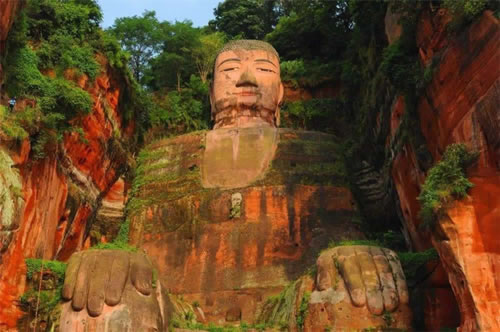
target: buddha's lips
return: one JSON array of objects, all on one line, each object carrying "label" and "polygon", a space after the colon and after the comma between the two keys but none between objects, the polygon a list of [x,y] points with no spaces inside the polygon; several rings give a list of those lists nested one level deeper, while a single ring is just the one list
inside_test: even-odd
[{"label": "buddha's lips", "polygon": [[234,93],[235,95],[242,96],[256,96],[259,94],[255,91],[241,91],[243,92]]}]

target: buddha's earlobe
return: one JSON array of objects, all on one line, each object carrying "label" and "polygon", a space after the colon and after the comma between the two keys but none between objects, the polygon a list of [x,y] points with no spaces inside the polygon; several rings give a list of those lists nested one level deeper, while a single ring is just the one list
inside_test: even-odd
[{"label": "buddha's earlobe", "polygon": [[211,120],[214,120],[215,118],[216,117],[214,115],[216,111],[215,106],[215,102],[213,82],[211,82],[209,88],[209,99],[211,107]]},{"label": "buddha's earlobe", "polygon": [[275,113],[275,123],[276,127],[279,127],[280,123],[280,109],[282,105],[284,96],[284,87],[281,81],[280,83],[279,92],[278,101]]}]

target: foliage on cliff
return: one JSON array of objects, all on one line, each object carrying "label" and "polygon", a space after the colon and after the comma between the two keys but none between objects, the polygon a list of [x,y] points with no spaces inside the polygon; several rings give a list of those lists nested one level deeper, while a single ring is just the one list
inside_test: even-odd
[{"label": "foliage on cliff", "polygon": [[[86,89],[93,84],[95,79],[105,67],[98,60],[98,53],[106,56],[110,66],[124,82],[125,98],[133,99],[139,88],[134,82],[127,68],[128,55],[122,51],[117,41],[99,28],[102,15],[96,1],[84,1],[72,0],[63,2],[54,0],[39,0],[28,2],[17,18],[13,27],[9,34],[5,62],[6,73],[5,86],[10,97],[16,97],[19,101],[14,113],[9,115],[10,121],[18,126],[18,132],[3,131],[15,139],[22,139],[29,136],[32,144],[32,150],[35,158],[42,158],[49,152],[57,148],[65,133],[75,131],[83,134],[78,124],[82,116],[91,112],[93,101]],[[140,106],[132,112],[139,112],[144,105],[139,102],[133,106]],[[138,120],[139,127],[143,124]]]},{"label": "foliage on cliff", "polygon": [[432,226],[444,213],[446,208],[452,201],[463,198],[467,196],[467,191],[474,186],[467,178],[465,170],[477,160],[478,153],[474,152],[470,152],[464,144],[452,144],[446,148],[441,161],[431,168],[425,181],[418,199],[421,203],[420,216],[425,226]]},{"label": "foliage on cliff", "polygon": [[28,289],[20,298],[21,307],[27,314],[20,322],[21,327],[26,319],[30,326],[35,326],[46,325],[48,329],[56,330],[59,323],[59,314],[60,316],[59,306],[61,302],[61,292],[65,276],[66,264],[62,262],[45,260],[32,258],[25,259],[27,270],[26,275],[28,283]]}]

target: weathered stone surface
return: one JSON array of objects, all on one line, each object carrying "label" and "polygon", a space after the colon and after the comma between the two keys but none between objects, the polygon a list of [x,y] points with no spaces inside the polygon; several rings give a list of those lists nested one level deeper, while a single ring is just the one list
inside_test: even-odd
[{"label": "weathered stone surface", "polygon": [[[306,268],[314,263],[315,255],[333,239],[363,238],[362,234],[351,221],[354,211],[352,197],[348,189],[342,186],[343,177],[341,169],[337,169],[336,145],[331,135],[280,129],[275,155],[269,166],[257,181],[243,187],[230,189],[202,187],[202,175],[205,155],[205,133],[187,135],[155,143],[146,149],[140,162],[137,193],[130,203],[132,209],[131,238],[152,257],[163,285],[173,293],[182,294],[188,302],[199,302],[208,321],[224,321],[228,310],[241,309],[241,321],[252,322],[258,309],[267,296],[274,294],[304,272]],[[241,195],[240,217],[231,217],[232,197],[236,192]],[[255,128],[242,129],[253,133]]]},{"label": "weathered stone surface", "polygon": [[80,253],[74,254],[69,261],[62,293],[63,298],[69,301],[63,305],[60,323],[61,331],[117,331],[165,331],[168,324],[167,309],[167,298],[163,296],[160,284],[156,283],[154,289],[151,288],[153,268],[146,256],[140,253],[132,253],[115,250],[91,250]]},{"label": "weathered stone surface", "polygon": [[[407,328],[411,327],[411,311],[409,305],[409,296],[405,278],[396,254],[390,250],[382,248],[365,246],[347,246],[333,248],[323,252],[317,261],[317,275],[316,282],[309,301],[309,309],[305,324],[305,330],[314,331],[323,330],[329,327],[334,330],[357,329],[378,327]],[[352,300],[356,306],[351,305]]]},{"label": "weathered stone surface", "polygon": [[[288,327],[288,331],[363,331],[367,329],[407,329],[411,327],[412,316],[408,301],[408,293],[399,262],[392,251],[386,249],[363,246],[349,246],[329,249],[321,253],[316,264],[317,270],[316,281],[309,275],[304,275],[294,282],[278,295],[270,298],[263,306],[259,314],[259,322]],[[359,263],[366,265],[366,261],[362,256],[367,253],[373,253],[373,264],[381,268],[382,282],[386,288],[377,288],[378,292],[365,291],[364,282],[376,276],[372,268],[365,269],[353,274],[348,278],[342,278],[345,269],[351,269]],[[346,260],[352,259],[345,255],[358,252],[360,256],[355,260],[356,264],[350,265]],[[354,291],[352,284],[357,277],[359,279],[361,292]],[[373,310],[375,302],[380,302],[381,308],[385,311],[374,314]],[[358,297],[358,305],[352,305],[353,295]],[[387,296],[392,289],[394,296]],[[398,301],[397,309],[394,305],[394,300]],[[380,253],[384,257],[383,262],[380,258]],[[390,268],[394,268],[393,272],[389,272]],[[359,303],[362,297],[363,303]],[[378,297],[380,301],[375,301]]]},{"label": "weathered stone surface", "polygon": [[[2,247],[2,262],[0,262],[0,328],[13,328],[22,313],[15,304],[25,287],[25,277],[24,258],[31,257],[65,260],[74,252],[83,248],[85,244],[86,229],[91,216],[98,211],[104,198],[127,166],[127,152],[122,147],[125,141],[131,138],[134,130],[133,123],[126,124],[121,120],[119,100],[121,86],[103,57],[98,58],[104,70],[92,85],[84,76],[77,83],[88,91],[94,100],[94,107],[90,114],[82,118],[80,124],[89,143],[85,144],[76,133],[66,135],[57,155],[50,156],[40,161],[29,160],[29,143],[25,142],[17,149],[11,149],[9,153],[21,177],[22,188],[19,192],[24,202],[24,208],[17,211],[18,219],[12,224],[20,227],[13,229]],[[122,197],[112,199],[124,201]]]},{"label": "weathered stone surface", "polygon": [[[491,309],[497,307],[500,295],[498,269],[499,246],[493,235],[500,232],[497,221],[500,217],[498,194],[500,186],[499,149],[499,120],[500,40],[499,21],[487,10],[483,16],[458,35],[450,37],[445,30],[450,17],[444,12],[425,13],[419,23],[417,38],[422,63],[428,64],[435,55],[440,56],[433,79],[426,89],[418,109],[421,127],[429,149],[435,160],[439,160],[446,147],[453,143],[463,142],[480,153],[478,163],[470,169],[468,174],[475,186],[469,193],[469,199],[457,203],[439,223],[440,232],[432,232],[432,237],[420,231],[418,213],[420,206],[416,199],[425,176],[419,165],[414,147],[406,144],[395,157],[392,167],[392,174],[401,204],[401,208],[412,243],[418,250],[427,248],[431,241],[438,251],[456,297],[461,313],[461,331],[473,331],[477,330],[492,331],[500,329],[496,314]],[[449,303],[447,295],[443,295],[442,303]],[[428,313],[435,323],[439,321],[435,315]],[[393,115],[399,112],[394,108]]]},{"label": "weathered stone surface", "polygon": [[277,146],[278,132],[276,128],[268,127],[253,127],[242,130],[237,128],[213,130],[208,132],[205,139],[206,143],[202,168],[202,183],[205,188],[235,188],[244,187],[254,182],[264,174],[274,156]]}]

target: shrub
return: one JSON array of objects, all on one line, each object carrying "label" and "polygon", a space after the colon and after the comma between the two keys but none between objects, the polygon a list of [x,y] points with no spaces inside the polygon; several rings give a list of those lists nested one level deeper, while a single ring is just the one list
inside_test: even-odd
[{"label": "shrub", "polygon": [[331,132],[335,131],[334,125],[340,123],[339,118],[343,117],[343,113],[341,113],[341,104],[338,100],[325,98],[323,99],[312,99],[305,101],[300,101],[285,103],[281,109],[281,117],[282,121],[281,126],[285,127],[308,130],[314,130],[327,132]]},{"label": "shrub", "polygon": [[403,270],[407,279],[414,279],[417,273],[418,269],[427,263],[434,260],[438,260],[439,258],[437,251],[433,248],[420,252],[398,252],[398,256],[400,260]]},{"label": "shrub", "polygon": [[500,3],[495,0],[464,0],[460,1],[450,0],[443,0],[442,5],[445,8],[451,13],[452,19],[448,27],[452,31],[460,31],[469,24],[485,10],[490,9],[496,12],[498,18],[498,12],[500,8]]},{"label": "shrub", "polygon": [[151,106],[149,114],[151,125],[165,127],[171,135],[176,135],[209,128],[209,118],[208,87],[207,83],[203,83],[199,77],[191,75],[189,85],[180,91],[172,91],[155,102],[151,101]]},{"label": "shrub", "polygon": [[478,153],[469,151],[464,144],[452,144],[446,148],[441,161],[431,168],[422,188],[421,192],[418,198],[421,204],[420,216],[424,226],[433,226],[436,221],[445,211],[446,206],[454,200],[460,199],[467,196],[467,191],[474,185],[466,178],[466,169],[474,163],[477,159]]},{"label": "shrub", "polygon": [[301,302],[296,315],[296,322],[300,332],[301,330],[302,332],[304,325],[305,321],[308,311],[308,306],[309,302],[310,294],[309,292],[305,292],[301,300]]},{"label": "shrub", "polygon": [[61,283],[64,281],[66,266],[67,268],[67,264],[63,263],[64,262],[45,260],[32,258],[28,258],[24,261],[26,262],[27,270],[26,274],[28,279],[31,280],[34,274],[40,272],[43,266],[43,270],[49,270],[53,272]]},{"label": "shrub", "polygon": [[422,75],[422,71],[414,53],[405,44],[402,40],[398,40],[384,49],[380,66],[381,71],[388,77],[391,82],[399,91],[404,92],[415,89],[415,87],[421,79]]}]

